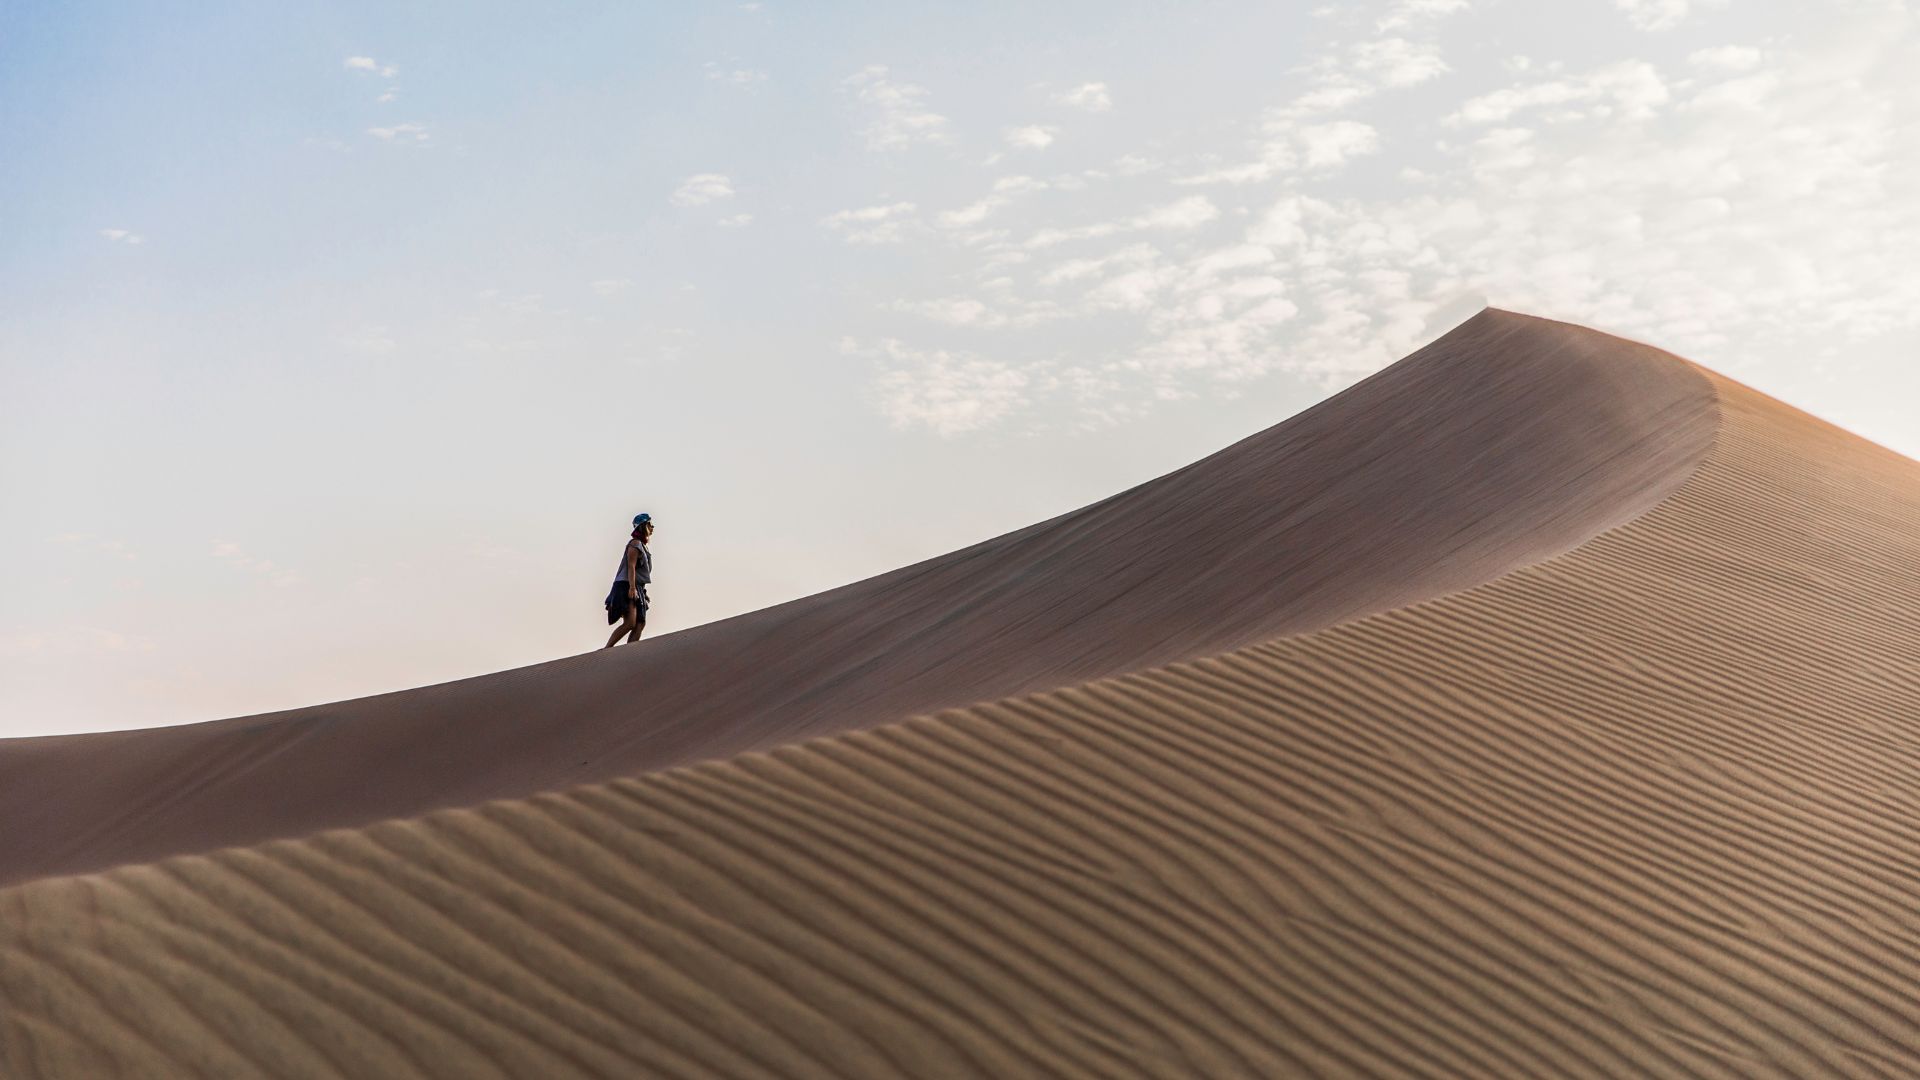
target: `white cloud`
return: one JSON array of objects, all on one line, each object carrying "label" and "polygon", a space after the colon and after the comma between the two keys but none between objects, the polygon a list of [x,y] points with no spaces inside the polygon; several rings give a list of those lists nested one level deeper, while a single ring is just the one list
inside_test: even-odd
[{"label": "white cloud", "polygon": [[1194,195],[1178,199],[1125,219],[1094,223],[1070,228],[1049,227],[1036,231],[1023,244],[1028,249],[1041,249],[1070,241],[1099,238],[1130,231],[1153,230],[1173,231],[1190,230],[1214,220],[1219,216],[1219,209],[1205,196]]},{"label": "white cloud", "polygon": [[1063,317],[1066,313],[1054,301],[1027,299],[1010,295],[1012,279],[1000,278],[987,283],[986,291],[993,295],[987,300],[966,296],[945,297],[919,301],[898,301],[891,305],[892,309],[947,325],[986,328],[1013,326],[1028,326]]},{"label": "white cloud", "polygon": [[381,64],[372,57],[368,56],[350,56],[345,59],[343,65],[346,69],[377,75],[382,78],[391,79],[398,74],[398,66],[391,64]]},{"label": "white cloud", "polygon": [[428,131],[422,124],[409,122],[385,127],[373,127],[366,130],[368,134],[380,140],[400,145],[420,145],[429,142],[430,136]]},{"label": "white cloud", "polygon": [[1165,162],[1139,154],[1130,153],[1116,159],[1110,164],[1112,174],[1125,177],[1138,176],[1157,171],[1165,167]]},{"label": "white cloud", "polygon": [[1297,134],[1304,151],[1304,164],[1310,168],[1326,168],[1340,165],[1355,157],[1376,152],[1380,142],[1378,132],[1370,125],[1356,121],[1341,120],[1322,124],[1302,127]]},{"label": "white cloud", "polygon": [[1012,364],[966,352],[913,349],[891,338],[869,348],[851,340],[842,342],[842,351],[871,359],[878,369],[871,388],[875,405],[896,429],[923,427],[945,438],[987,428],[1029,404],[1030,374]]},{"label": "white cloud", "polygon": [[1059,104],[1092,112],[1103,112],[1109,110],[1112,104],[1108,86],[1103,82],[1087,82],[1056,96],[1054,100]]},{"label": "white cloud", "polygon": [[[1549,95],[1604,104],[1542,126],[1497,125],[1457,152],[1467,169],[1447,176],[1434,195],[1412,195],[1386,202],[1323,204],[1303,221],[1301,241],[1354,280],[1360,270],[1413,269],[1406,293],[1414,300],[1462,287],[1493,295],[1504,305],[1588,322],[1659,341],[1710,363],[1729,340],[1854,340],[1920,324],[1920,281],[1901,253],[1920,243],[1920,207],[1890,194],[1911,188],[1920,172],[1920,148],[1906,134],[1920,117],[1920,99],[1901,75],[1916,57],[1913,40],[1876,42],[1861,34],[1830,50],[1813,50],[1725,82],[1684,83],[1638,96],[1644,104],[1672,96],[1672,107],[1657,112],[1618,103],[1580,76],[1561,80],[1578,92]],[[1548,103],[1538,94],[1465,113],[1492,124]]]},{"label": "white cloud", "polygon": [[[1013,203],[1019,195],[1061,186],[1061,182],[1042,180],[1023,175],[1012,175],[996,179],[990,193],[970,204],[956,209],[941,212],[936,219],[942,229],[962,229],[977,225],[1002,208]],[[1069,178],[1066,183],[1070,186],[1073,181]]]},{"label": "white cloud", "polygon": [[907,201],[893,204],[871,206],[853,210],[839,211],[822,220],[830,227],[838,227],[852,223],[872,223],[897,217],[912,212],[916,205]]},{"label": "white cloud", "polygon": [[1303,124],[1289,114],[1267,120],[1265,127],[1270,136],[1259,146],[1260,156],[1255,160],[1215,167],[1178,178],[1175,182],[1182,185],[1242,185],[1260,183],[1301,169],[1322,170],[1336,168],[1357,157],[1377,152],[1380,146],[1379,132],[1370,125],[1354,120],[1335,120],[1319,123]]},{"label": "white cloud", "polygon": [[1727,109],[1757,110],[1764,107],[1777,91],[1781,81],[1778,72],[1761,71],[1749,75],[1727,79],[1705,85],[1684,103],[1683,109],[1688,112],[1697,112]]},{"label": "white cloud", "polygon": [[843,235],[843,239],[849,244],[885,244],[899,242],[914,224],[911,216],[916,208],[912,202],[900,202],[837,212],[822,219],[821,224]]},{"label": "white cloud", "polygon": [[[1042,361],[997,354],[994,364],[1025,376],[1018,409],[1053,398],[1105,423],[1137,415],[1159,399],[1233,390],[1242,381],[1281,369],[1332,388],[1389,363],[1487,301],[1656,340],[1704,361],[1745,362],[1757,343],[1804,342],[1807,355],[1894,332],[1920,333],[1920,274],[1908,255],[1920,242],[1920,155],[1920,85],[1905,76],[1920,62],[1920,23],[1892,11],[1851,19],[1817,48],[1807,36],[1773,35],[1762,50],[1730,45],[1688,52],[1682,75],[1636,59],[1602,60],[1581,70],[1550,60],[1512,62],[1505,87],[1465,99],[1426,92],[1443,66],[1414,30],[1336,48],[1299,94],[1251,123],[1245,157],[1176,160],[1170,175],[1102,186],[1124,172],[1118,165],[1072,174],[1093,193],[1052,202],[1046,226],[1024,220],[1005,198],[1026,185],[1010,181],[935,218],[957,242],[933,249],[973,261],[937,264],[943,278],[970,283],[956,295],[881,305],[930,320],[926,333],[959,335],[1068,319],[1074,326],[1045,340],[1076,343]],[[1392,140],[1402,156],[1360,186],[1327,184],[1324,176]],[[1225,198],[1168,201],[1168,183],[1237,183]],[[1423,89],[1361,119],[1354,106],[1416,83]],[[1450,14],[1460,5],[1395,6],[1410,21]],[[1489,57],[1518,56],[1514,41],[1488,41]],[[1394,136],[1451,127],[1439,143]],[[1021,333],[998,333],[1009,351],[1028,343]]]},{"label": "white cloud", "polygon": [[914,302],[902,302],[896,305],[896,309],[921,315],[932,320],[953,325],[988,324],[997,323],[990,308],[980,300],[964,297],[956,297]]},{"label": "white cloud", "polygon": [[1376,77],[1384,86],[1397,87],[1414,85],[1431,79],[1450,70],[1440,57],[1437,46],[1431,43],[1418,43],[1399,37],[1362,43],[1354,47],[1353,60],[1355,68],[1364,73]]},{"label": "white cloud", "polygon": [[1136,227],[1165,230],[1183,230],[1195,228],[1219,217],[1219,210],[1206,196],[1194,195],[1185,197],[1146,212],[1135,220]]},{"label": "white cloud", "polygon": [[894,81],[884,65],[874,65],[866,68],[842,82],[875,116],[862,132],[872,150],[897,150],[921,143],[940,143],[948,140],[946,118],[928,109],[924,103],[928,93],[920,86]]},{"label": "white cloud", "polygon": [[716,225],[725,228],[743,228],[749,225],[755,219],[751,213],[740,213],[716,220]]},{"label": "white cloud", "polygon": [[1694,6],[1707,7],[1720,5],[1725,0],[1614,0],[1615,6],[1626,14],[1629,22],[1638,29],[1648,31],[1661,31],[1670,29],[1685,20]]},{"label": "white cloud", "polygon": [[114,228],[103,228],[97,231],[100,236],[112,242],[138,246],[144,243],[144,237],[139,234],[126,229]]},{"label": "white cloud", "polygon": [[1733,72],[1744,72],[1757,67],[1763,59],[1763,53],[1757,48],[1732,45],[1700,49],[1689,53],[1687,60],[1692,65],[1713,70]]},{"label": "white cloud", "polygon": [[1211,168],[1205,171],[1180,177],[1173,182],[1180,185],[1246,184],[1266,181],[1297,166],[1299,157],[1287,141],[1274,141],[1264,146],[1261,159],[1236,164]]},{"label": "white cloud", "polygon": [[[1600,110],[1602,115],[1617,113],[1629,119],[1647,119],[1671,98],[1671,91],[1651,64],[1636,59],[1604,65],[1582,75],[1517,85],[1470,99],[1445,120],[1450,124],[1485,124],[1506,122],[1518,112],[1544,107],[1581,105]],[[1580,119],[1585,113],[1575,110],[1563,110],[1559,115],[1567,119]]]},{"label": "white cloud", "polygon": [[941,212],[938,216],[938,223],[944,228],[960,228],[977,224],[982,221],[994,211],[1005,204],[1007,200],[1001,197],[989,196],[959,209]]},{"label": "white cloud", "polygon": [[747,68],[727,68],[715,62],[709,61],[703,65],[703,73],[708,80],[738,87],[750,87],[766,81],[769,77],[767,71]]},{"label": "white cloud", "polygon": [[1365,83],[1337,81],[1306,92],[1287,105],[1275,110],[1270,114],[1269,127],[1295,122],[1305,118],[1336,112],[1371,97],[1376,91],[1374,87]]},{"label": "white cloud", "polygon": [[1405,31],[1430,21],[1466,10],[1470,7],[1468,0],[1399,0],[1376,24],[1376,30],[1383,33],[1391,31]]},{"label": "white cloud", "polygon": [[1009,129],[1005,133],[1005,138],[1008,144],[1017,148],[1044,149],[1055,141],[1055,128],[1037,125],[1028,125]]},{"label": "white cloud", "polygon": [[[1262,122],[1263,137],[1253,142],[1251,159],[1224,162],[1218,157],[1203,158],[1204,168],[1175,180],[1184,185],[1257,184],[1304,169],[1328,169],[1379,149],[1379,132],[1367,123],[1333,118],[1339,113],[1386,91],[1402,89],[1431,80],[1450,70],[1433,43],[1396,36],[1362,42],[1322,57],[1308,68],[1314,73],[1313,85],[1284,104],[1267,110]],[[1396,27],[1462,10],[1464,5],[1438,0],[1429,3],[1417,1],[1397,6],[1389,21]]]},{"label": "white cloud", "polygon": [[725,174],[703,173],[690,176],[683,180],[669,198],[675,206],[690,207],[703,205],[713,201],[730,197],[735,193],[730,180]]},{"label": "white cloud", "polygon": [[608,297],[624,292],[635,284],[631,279],[619,278],[617,279],[601,279],[590,282],[590,288],[597,296]]},{"label": "white cloud", "polygon": [[1142,243],[1132,245],[1101,257],[1071,259],[1056,264],[1038,277],[1039,285],[1050,286],[1079,281],[1098,275],[1109,267],[1137,267],[1151,264],[1159,258],[1160,253],[1151,245]]}]

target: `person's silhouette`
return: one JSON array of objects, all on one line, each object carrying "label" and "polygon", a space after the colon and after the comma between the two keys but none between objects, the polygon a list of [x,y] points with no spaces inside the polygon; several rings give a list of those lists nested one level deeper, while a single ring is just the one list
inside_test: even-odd
[{"label": "person's silhouette", "polygon": [[629,643],[637,641],[645,626],[648,603],[646,588],[651,579],[651,556],[646,545],[654,529],[650,514],[642,513],[633,518],[633,530],[622,556],[618,572],[605,602],[608,623],[619,623],[603,647],[610,648],[617,644],[624,633]]}]

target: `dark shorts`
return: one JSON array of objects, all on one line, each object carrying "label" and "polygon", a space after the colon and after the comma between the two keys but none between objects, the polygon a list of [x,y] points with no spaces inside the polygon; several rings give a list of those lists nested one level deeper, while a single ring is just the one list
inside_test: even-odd
[{"label": "dark shorts", "polygon": [[[614,582],[604,603],[607,613],[607,621],[609,625],[619,623],[626,618],[629,602],[627,595],[627,582]],[[644,623],[646,619],[648,600],[644,586],[640,588],[638,600],[631,601],[637,608],[638,621]]]}]

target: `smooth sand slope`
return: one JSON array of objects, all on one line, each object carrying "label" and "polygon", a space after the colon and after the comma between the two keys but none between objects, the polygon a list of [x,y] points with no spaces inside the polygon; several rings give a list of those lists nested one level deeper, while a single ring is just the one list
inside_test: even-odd
[{"label": "smooth sand slope", "polygon": [[1711,445],[1676,489],[1641,516],[1558,555],[1449,595],[1198,660],[558,793],[0,890],[0,1063],[7,1075],[542,1076],[1920,1076],[1920,488],[1920,467],[1734,384],[1666,362],[1707,386]]},{"label": "smooth sand slope", "polygon": [[1688,474],[1712,438],[1711,392],[1701,376],[1659,351],[1562,324],[1488,310],[1407,360],[1314,409],[1179,471],[1084,509],[941,558],[803,600],[627,648],[414,691],[277,714],[169,729],[0,742],[0,879],[2,883],[306,833],[611,778],[1219,653],[1465,588],[1574,545],[1653,506]]}]

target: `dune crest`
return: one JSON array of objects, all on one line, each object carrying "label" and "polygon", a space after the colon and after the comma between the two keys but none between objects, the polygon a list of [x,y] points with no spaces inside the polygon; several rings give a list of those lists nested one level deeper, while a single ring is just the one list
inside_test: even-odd
[{"label": "dune crest", "polygon": [[0,742],[0,865],[0,883],[79,872],[533,793],[731,755],[931,711],[1079,683],[1224,652],[1458,591],[1566,550],[1653,507],[1690,475],[1713,438],[1713,392],[1697,371],[1659,350],[1568,325],[1489,309],[1404,361],[1312,409],[1190,466],[1078,511],[917,565],[794,602],[614,651],[379,697],[185,727]]}]

